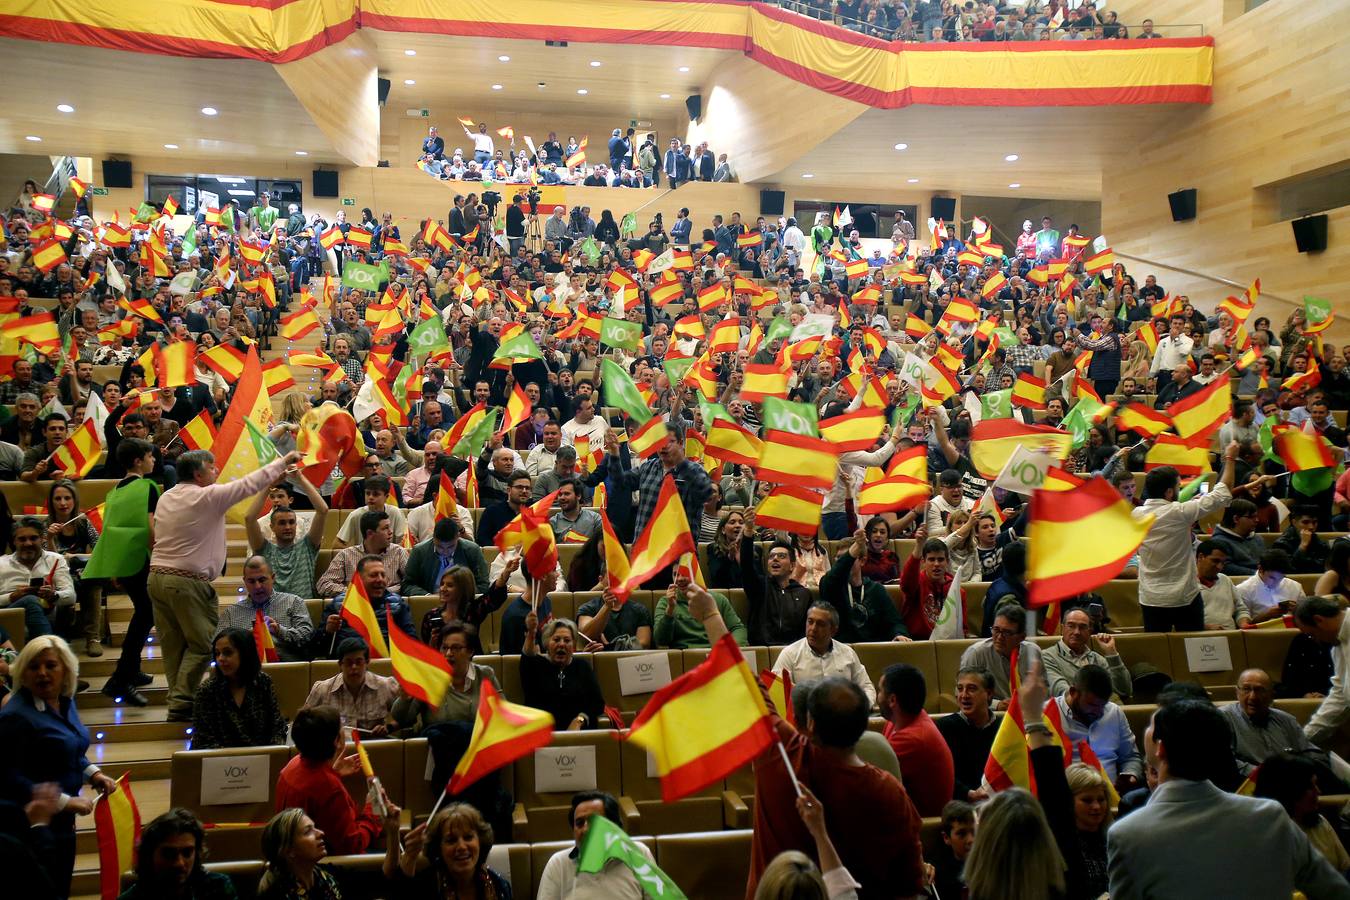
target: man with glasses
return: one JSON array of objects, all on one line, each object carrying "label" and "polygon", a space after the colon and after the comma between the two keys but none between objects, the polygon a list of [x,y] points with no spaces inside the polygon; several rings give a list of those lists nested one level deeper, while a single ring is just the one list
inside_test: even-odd
[{"label": "man with glasses", "polygon": [[1073,608],[1064,613],[1061,626],[1062,640],[1046,650],[1043,656],[1046,677],[1051,696],[1061,696],[1069,690],[1078,671],[1090,665],[1099,667],[1108,673],[1114,693],[1123,699],[1129,697],[1132,688],[1130,675],[1118,652],[1112,635],[1104,633],[1095,636],[1102,652],[1093,649],[1092,619],[1085,608]]},{"label": "man with glasses", "polygon": [[1231,575],[1251,575],[1256,571],[1260,558],[1269,545],[1255,532],[1258,526],[1257,507],[1252,501],[1240,498],[1233,501],[1227,511],[1221,524],[1215,526],[1210,538],[1223,548],[1227,558],[1225,570]]},{"label": "man with glasses", "polygon": [[1222,545],[1212,539],[1199,542],[1196,552],[1196,567],[1204,610],[1204,625],[1206,630],[1229,630],[1242,627],[1252,620],[1245,602],[1237,595],[1233,581],[1223,571],[1227,561],[1227,553]]},{"label": "man with glasses", "polygon": [[[1327,763],[1326,756],[1309,741],[1297,719],[1288,712],[1273,708],[1275,693],[1271,677],[1259,667],[1242,671],[1236,683],[1236,702],[1219,708],[1234,731],[1234,755],[1240,775],[1248,777],[1269,757],[1280,752],[1307,754],[1320,763]],[[1318,785],[1329,793],[1328,785]]]},{"label": "man with glasses", "polygon": [[1000,710],[1008,708],[1011,691],[1011,660],[1014,652],[1018,652],[1020,671],[1028,671],[1033,661],[1041,656],[1039,648],[1027,639],[1026,610],[1017,605],[1006,604],[996,609],[990,637],[970,645],[960,659],[960,668],[979,668],[991,673],[994,679],[994,708]]}]

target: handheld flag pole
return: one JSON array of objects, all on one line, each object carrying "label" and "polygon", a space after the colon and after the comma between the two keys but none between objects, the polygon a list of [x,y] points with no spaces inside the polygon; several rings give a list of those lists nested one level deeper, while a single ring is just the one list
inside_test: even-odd
[{"label": "handheld flag pole", "polygon": [[790,762],[783,744],[781,740],[777,740],[776,744],[792,782],[795,791],[798,798],[802,798],[803,794],[800,784]]}]

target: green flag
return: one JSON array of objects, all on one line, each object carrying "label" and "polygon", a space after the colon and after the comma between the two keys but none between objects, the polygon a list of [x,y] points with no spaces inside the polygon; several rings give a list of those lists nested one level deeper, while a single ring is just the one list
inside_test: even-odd
[{"label": "green flag", "polygon": [[981,396],[981,415],[983,419],[1010,418],[1012,414],[1011,401],[1012,388],[987,393]]},{"label": "green flag", "polygon": [[666,358],[662,364],[666,375],[672,386],[678,385],[696,361],[694,358],[682,357]]},{"label": "green flag", "polygon": [[1278,422],[1278,416],[1267,416],[1258,430],[1258,442],[1263,452],[1264,458],[1275,462],[1280,462],[1279,458],[1273,451],[1273,428]]},{"label": "green flag", "polygon": [[698,403],[705,429],[710,428],[713,421],[718,418],[728,421],[735,421],[726,408],[720,403],[706,400],[701,392],[695,392],[695,396]]},{"label": "green flag", "polygon": [[818,416],[815,407],[810,404],[795,402],[773,397],[765,397],[762,406],[762,419],[764,428],[812,437],[819,437]]},{"label": "green flag", "polygon": [[637,218],[635,212],[630,211],[626,213],[621,221],[620,229],[623,236],[634,236],[637,229]]},{"label": "green flag", "polygon": [[601,320],[600,335],[600,343],[607,346],[632,351],[638,351],[642,346],[642,336],[643,330],[641,324],[613,317],[607,317]]},{"label": "green flag", "polygon": [[347,261],[343,267],[341,282],[344,286],[354,289],[374,293],[378,292],[382,277],[385,271],[379,266]]},{"label": "green flag", "polygon": [[1337,477],[1337,470],[1331,466],[1292,473],[1291,478],[1291,488],[1300,494],[1307,496],[1312,496],[1324,492],[1332,487]]},{"label": "green flag", "polygon": [[409,352],[420,355],[429,354],[437,350],[450,347],[450,341],[439,316],[432,316],[419,323],[410,334],[408,341]]},{"label": "green flag", "polygon": [[609,860],[617,860],[632,871],[645,896],[665,900],[687,900],[686,894],[660,869],[635,841],[616,825],[599,814],[590,816],[587,832],[578,855],[577,872],[593,874],[602,872]]},{"label": "green flag", "polygon": [[494,354],[493,360],[507,358],[518,359],[542,359],[542,353],[532,335],[528,330],[522,332],[502,343]]},{"label": "green flag", "polygon": [[600,248],[593,237],[587,237],[582,243],[578,249],[581,254],[588,260],[589,264],[593,265],[600,259]]},{"label": "green flag", "polygon": [[1000,346],[1005,347],[1020,345],[1020,341],[1017,337],[1014,331],[1006,326],[999,326],[994,328],[993,333],[999,338]]},{"label": "green flag", "polygon": [[1304,296],[1304,303],[1305,317],[1308,324],[1317,324],[1325,320],[1331,315],[1332,309],[1330,301],[1318,297]]},{"label": "green flag", "polygon": [[266,432],[250,419],[245,418],[244,422],[246,426],[248,436],[253,445],[259,466],[264,466],[280,457],[280,453]]},{"label": "green flag", "polygon": [[142,569],[149,558],[150,534],[147,510],[150,496],[159,493],[158,486],[148,478],[139,478],[109,492],[106,498],[103,517],[103,528],[85,569],[93,577],[108,578],[133,576]]},{"label": "green flag", "polygon": [[1073,437],[1071,447],[1077,449],[1085,445],[1088,440],[1088,435],[1093,424],[1093,419],[1101,410],[1105,409],[1105,405],[1089,397],[1084,397],[1078,401],[1066,415],[1061,425],[1062,430],[1070,432]]},{"label": "green flag", "polygon": [[1188,501],[1197,495],[1205,481],[1206,476],[1201,475],[1193,478],[1183,485],[1177,496],[1177,502],[1183,502]]},{"label": "green flag", "polygon": [[488,410],[486,415],[471,429],[463,434],[460,440],[450,451],[450,456],[472,459],[481,454],[483,447],[495,432],[502,411],[498,408],[493,408]]},{"label": "green flag", "polygon": [[1126,304],[1122,298],[1118,303],[1116,317],[1120,323],[1127,323],[1127,317]]},{"label": "green flag", "polygon": [[650,419],[653,414],[639,392],[630,375],[617,363],[610,359],[602,359],[600,372],[602,395],[604,405],[618,408],[638,423],[644,423]]},{"label": "green flag", "polygon": [[147,223],[156,221],[159,217],[160,213],[159,209],[146,202],[142,202],[139,206],[133,219],[134,223]]},{"label": "green flag", "polygon": [[786,338],[791,334],[793,327],[787,317],[781,316],[775,316],[770,325],[765,337],[763,346],[767,347],[769,345],[778,338]]},{"label": "green flag", "polygon": [[186,257],[197,251],[197,244],[196,225],[195,220],[189,227],[182,240],[182,255]]},{"label": "green flag", "polygon": [[914,411],[920,405],[920,393],[914,389],[906,392],[903,403],[893,411],[890,424],[893,430],[898,430],[906,427]]}]

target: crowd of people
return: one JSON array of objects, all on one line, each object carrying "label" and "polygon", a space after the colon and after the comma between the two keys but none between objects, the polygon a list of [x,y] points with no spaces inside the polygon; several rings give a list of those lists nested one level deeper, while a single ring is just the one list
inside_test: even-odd
[{"label": "crowd of people", "polygon": [[983,3],[976,0],[832,0],[777,0],[779,6],[880,40],[929,43],[1080,40],[1159,39],[1152,19],[1144,19],[1133,35],[1115,11],[1085,0],[1031,0],[1025,3]]},{"label": "crowd of people", "polygon": [[[78,657],[102,655],[104,594],[125,591],[135,609],[108,694],[144,706],[141,648],[152,625],[164,655],[169,719],[192,724],[194,748],[295,744],[264,839],[267,896],[339,895],[323,855],[385,848],[385,874],[414,892],[505,897],[509,888],[484,863],[494,835],[510,834],[510,806],[491,777],[397,842],[398,808],[384,796],[362,809],[332,784],[354,770],[344,733],[428,737],[441,784],[464,750],[484,684],[499,685],[478,630],[494,614],[499,653],[520,655],[521,703],[550,712],[559,730],[606,728],[605,699],[584,651],[706,647],[728,634],[743,646],[782,646],[771,665],[792,677],[800,731],[775,718],[786,752],[758,765],[750,896],[824,867],[832,896],[916,895],[930,882],[977,897],[1185,896],[1205,878],[1252,870],[1253,896],[1348,897],[1336,831],[1306,799],[1337,784],[1333,759],[1319,749],[1350,713],[1336,654],[1349,642],[1350,541],[1318,536],[1345,525],[1347,476],[1305,493],[1261,442],[1276,422],[1305,428],[1343,456],[1347,437],[1329,411],[1350,406],[1346,360],[1297,309],[1280,328],[1232,303],[1206,313],[1146,275],[1142,283],[1076,228],[1026,222],[1005,251],[988,222],[931,225],[926,239],[898,213],[890,248],[867,252],[845,216],[772,219],[711,215],[697,235],[691,211],[623,233],[610,211],[553,209],[536,247],[467,196],[445,218],[405,230],[365,209],[369,240],[324,245],[319,236],[354,232],[269,206],[203,217],[181,235],[156,213],[135,226],[10,216],[0,274],[8,321],[28,323],[48,305],[59,343],[11,339],[0,397],[14,412],[0,427],[0,476],[46,487],[46,508],[1,516],[0,605],[24,609],[28,643],[7,653],[0,744],[23,749],[0,766],[5,799],[34,806],[30,851],[53,858],[57,896],[72,864],[81,785],[110,792],[77,713]],[[1299,630],[1283,673],[1241,672],[1236,707],[1216,708],[1200,687],[1172,684],[1140,744],[1120,705],[1137,687],[1098,592],[1062,602],[1056,643],[1040,648],[1028,617],[1028,497],[999,488],[976,462],[974,425],[997,417],[1050,426],[1074,437],[1063,470],[1108,481],[1151,528],[1128,567],[1148,632],[1219,630],[1284,619]],[[709,452],[716,426],[767,439],[780,420],[756,382],[768,371],[783,377],[780,395],[820,422],[876,407],[887,424],[870,446],[839,453],[817,528],[787,535],[763,523],[762,501],[775,485],[753,465]],[[324,380],[313,390],[287,389],[268,428],[276,459],[225,483],[211,451],[187,448],[183,428],[223,417],[238,377],[206,354],[221,345],[245,354],[283,341],[291,313],[321,307]],[[1209,444],[1219,470],[1211,488],[1186,498],[1178,469],[1149,459],[1155,442],[1098,407],[1162,409],[1224,376],[1232,383],[1232,416]],[[621,602],[608,583],[601,508],[625,545],[645,534],[668,475],[701,550],[698,574],[679,564],[645,582],[656,603]],[[954,634],[970,639],[955,685],[932,686],[909,664],[869,674],[851,644],[931,640],[949,591],[986,582],[984,615]],[[369,669],[370,648],[341,611],[354,582],[369,600],[384,638],[393,627],[443,653],[454,675],[437,709]],[[147,826],[137,893],[201,884],[202,826],[178,810]],[[311,479],[299,466],[302,425],[317,415],[349,415],[365,446],[360,468]],[[116,479],[99,531],[56,455],[75,425],[95,417],[107,455],[86,477]],[[518,551],[483,553],[529,505],[546,499],[554,541],[579,547],[545,576],[529,572]],[[260,617],[281,660],[331,659],[339,665],[287,722],[251,629]],[[988,786],[983,775],[1003,715],[1020,708],[1040,796]],[[859,512],[864,485],[897,458],[918,465],[932,496],[872,515]],[[222,607],[215,584],[226,566],[225,514],[242,505],[248,545],[239,599]],[[184,341],[195,344],[195,384],[154,389],[146,363]],[[627,383],[671,434],[653,454],[639,454]],[[1271,836],[1261,855],[1170,813],[1164,800],[1191,805],[1199,821]],[[1303,730],[1273,707],[1275,695],[1327,698]],[[919,817],[942,817],[945,858],[922,862]],[[340,283],[345,266],[384,263],[387,278],[369,293]],[[457,426],[490,407],[518,410],[500,429],[469,438]],[[613,798],[579,795],[572,804],[577,838]],[[552,613],[553,591],[595,592],[573,619]],[[933,719],[924,699],[953,689],[960,711]],[[1044,397],[1025,406],[1007,398],[1039,371]],[[1229,796],[1254,769],[1256,788],[1284,805]],[[557,863],[558,897],[581,885],[570,859]],[[389,404],[370,402],[369,382],[405,387]],[[407,598],[428,595],[440,602],[417,622]],[[117,560],[99,559],[111,525],[119,536]],[[1321,573],[1314,597],[1287,575]],[[867,731],[873,710],[887,721],[881,736]],[[437,511],[442,492],[454,492],[455,512]],[[744,590],[744,618],[725,595]],[[326,601],[316,623],[303,601]],[[95,361],[118,373],[98,383]]]}]

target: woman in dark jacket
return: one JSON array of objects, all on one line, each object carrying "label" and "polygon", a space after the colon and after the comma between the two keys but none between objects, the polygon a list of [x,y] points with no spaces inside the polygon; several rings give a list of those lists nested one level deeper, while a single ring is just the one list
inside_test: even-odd
[{"label": "woman in dark jacket", "polygon": [[596,241],[611,247],[617,247],[620,239],[620,230],[610,210],[602,210],[601,218],[594,231],[594,237]]},{"label": "woman in dark jacket", "polygon": [[604,706],[604,699],[590,663],[574,656],[577,628],[570,619],[554,619],[546,624],[542,633],[544,653],[540,653],[536,641],[538,615],[533,610],[526,616],[524,644],[520,664],[525,704],[552,713],[556,730],[580,730],[596,728]]},{"label": "woman in dark jacket", "polygon": [[212,674],[197,690],[194,701],[192,749],[281,745],[286,744],[287,728],[272,681],[261,669],[261,664],[252,635],[240,629],[228,628],[218,634],[213,644],[214,668]]}]

